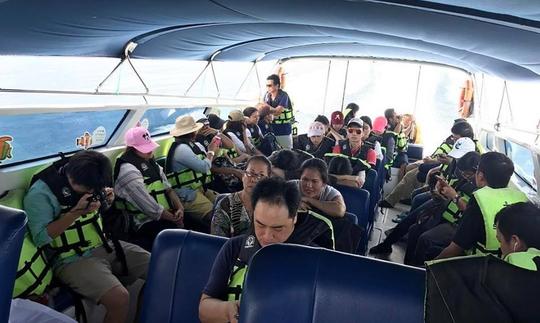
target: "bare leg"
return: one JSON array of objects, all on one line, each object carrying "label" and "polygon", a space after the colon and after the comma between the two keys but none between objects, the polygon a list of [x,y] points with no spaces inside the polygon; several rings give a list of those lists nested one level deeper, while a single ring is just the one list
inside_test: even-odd
[{"label": "bare leg", "polygon": [[104,319],[104,323],[125,323],[129,309],[129,292],[121,285],[112,288],[100,299],[100,303],[104,305],[107,311],[106,315]]}]

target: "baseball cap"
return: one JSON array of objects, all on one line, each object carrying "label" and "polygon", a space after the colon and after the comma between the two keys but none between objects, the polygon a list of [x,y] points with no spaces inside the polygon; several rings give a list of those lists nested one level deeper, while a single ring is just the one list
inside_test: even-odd
[{"label": "baseball cap", "polygon": [[344,117],[342,112],[338,111],[334,111],[331,115],[331,124],[333,125],[344,124]]},{"label": "baseball cap", "polygon": [[229,121],[244,121],[244,115],[242,111],[238,110],[233,110],[229,113],[228,117]]},{"label": "baseball cap", "polygon": [[209,120],[206,118],[202,118],[200,119],[199,119],[195,122],[198,123],[205,125],[209,125]]},{"label": "baseball cap", "polygon": [[129,129],[126,133],[124,137],[126,146],[135,148],[138,151],[142,153],[148,153],[153,151],[159,146],[156,142],[152,140],[150,135],[147,129],[143,127],[136,127]]},{"label": "baseball cap", "polygon": [[475,151],[475,144],[473,140],[467,137],[462,137],[457,140],[454,145],[452,149],[448,154],[448,156],[458,159],[465,155],[467,153],[473,151]]},{"label": "baseball cap", "polygon": [[319,136],[324,136],[325,132],[325,128],[323,124],[320,122],[317,121],[312,123],[311,124],[308,131],[308,137]]},{"label": "baseball cap", "polygon": [[347,127],[349,127],[354,124],[358,125],[361,129],[363,126],[363,121],[359,118],[353,118],[348,122]]}]

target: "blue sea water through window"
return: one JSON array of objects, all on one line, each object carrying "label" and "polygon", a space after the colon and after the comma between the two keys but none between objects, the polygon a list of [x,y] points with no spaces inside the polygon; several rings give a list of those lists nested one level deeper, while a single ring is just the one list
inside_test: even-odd
[{"label": "blue sea water through window", "polygon": [[147,128],[152,136],[167,134],[174,127],[176,119],[180,116],[189,115],[193,116],[196,121],[205,116],[203,115],[204,107],[195,107],[193,108],[166,108],[150,109],[145,112],[141,119],[141,124]]},{"label": "blue sea water through window", "polygon": [[45,113],[36,114],[4,115],[0,116],[0,167],[51,156],[60,152],[67,153],[83,149],[105,146],[129,110],[124,110],[77,112]]}]

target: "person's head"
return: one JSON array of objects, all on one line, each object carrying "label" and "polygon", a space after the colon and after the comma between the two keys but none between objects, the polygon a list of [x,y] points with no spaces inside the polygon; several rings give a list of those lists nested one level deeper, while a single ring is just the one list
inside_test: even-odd
[{"label": "person's head", "polygon": [[63,171],[67,178],[72,189],[79,194],[94,193],[112,184],[112,167],[108,158],[104,155],[96,151],[90,150],[85,150],[78,152],[70,158],[68,163],[64,166]]},{"label": "person's head", "polygon": [[368,116],[361,116],[360,118],[363,122],[363,135],[362,140],[366,140],[369,136],[372,130],[372,121],[370,117]]},{"label": "person's head", "polygon": [[297,186],[291,182],[287,182],[280,178],[271,177],[261,180],[255,187],[252,192],[251,199],[254,210],[254,229],[257,240],[262,247],[273,244],[285,242],[293,232],[297,217],[297,213],[300,203],[301,196]]},{"label": "person's head", "polygon": [[243,113],[246,118],[246,120],[247,124],[252,125],[254,125],[258,123],[259,119],[259,112],[257,108],[253,107],[249,107],[244,109]]},{"label": "person's head", "polygon": [[349,141],[349,143],[356,146],[361,144],[363,136],[363,122],[361,119],[357,118],[353,118],[348,122],[347,127],[347,138]]},{"label": "person's head", "polygon": [[411,126],[411,125],[415,120],[414,116],[411,114],[410,114],[406,113],[408,114],[403,114],[402,119],[403,126],[407,127],[407,128]]},{"label": "person's head", "polygon": [[506,188],[514,171],[514,166],[512,161],[504,154],[497,152],[487,152],[481,156],[476,174],[476,183],[479,188],[486,186],[493,188]]},{"label": "person's head", "polygon": [[472,139],[474,139],[474,131],[472,127],[469,123],[465,121],[461,121],[461,122],[454,123],[454,124],[451,129],[452,136],[453,136],[455,140],[460,139],[458,138],[466,137]]},{"label": "person's head", "polygon": [[264,120],[267,123],[272,123],[274,117],[271,111],[269,106],[265,105],[259,105],[258,110],[259,108],[259,118],[260,120]]},{"label": "person's head", "polygon": [[312,158],[304,162],[301,167],[301,177],[300,175],[301,191],[302,195],[308,197],[318,199],[323,189],[328,182],[328,169],[326,164],[323,160],[316,158]]},{"label": "person's head", "polygon": [[462,157],[467,153],[473,151],[475,151],[476,147],[474,141],[471,139],[467,137],[462,137],[457,140],[454,144],[452,150],[447,155],[455,159],[458,159]]},{"label": "person's head", "polygon": [[315,119],[314,121],[317,122],[319,122],[324,125],[325,133],[327,132],[330,126],[330,122],[326,116],[322,115],[318,115]]},{"label": "person's head", "polygon": [[196,133],[204,127],[204,123],[196,123],[192,116],[187,115],[185,116],[181,116],[176,119],[175,126],[169,133],[177,139],[183,139],[194,140]]},{"label": "person's head", "polygon": [[283,149],[273,153],[269,158],[272,164],[272,176],[282,175],[285,176],[285,171],[292,171],[297,169],[298,159],[296,155],[292,150],[287,149]]},{"label": "person's head", "polygon": [[495,217],[495,222],[497,230],[497,238],[500,243],[503,257],[513,252],[518,252],[525,251],[529,248],[533,248],[540,249],[540,235],[537,233],[540,232],[540,211],[539,207],[530,202],[521,202],[504,207]]},{"label": "person's head", "polygon": [[344,125],[344,117],[342,112],[340,111],[333,111],[331,115],[331,126],[334,130],[338,131],[342,129]]},{"label": "person's head", "polygon": [[125,143],[128,148],[131,147],[136,154],[141,158],[148,159],[152,158],[153,153],[155,149],[160,146],[156,142],[152,140],[150,134],[146,128],[142,127],[134,127],[127,131],[124,137]]},{"label": "person's head", "polygon": [[261,180],[270,176],[272,171],[272,165],[270,161],[264,156],[257,155],[249,158],[246,163],[246,168],[244,174],[242,178],[243,186],[243,190],[248,193],[251,193],[256,184]]},{"label": "person's head", "polygon": [[323,124],[317,121],[312,123],[309,127],[307,135],[311,142],[311,143],[317,147],[322,141],[324,137],[325,133],[325,128]]},{"label": "person's head", "polygon": [[245,125],[245,118],[243,113],[239,110],[233,110],[229,113],[228,118],[228,120],[226,124],[225,129],[233,132],[240,132],[242,135]]},{"label": "person's head", "polygon": [[196,121],[196,123],[201,124],[203,125],[199,132],[208,130],[208,128],[210,128],[208,119],[206,118],[201,118]]},{"label": "person's head", "polygon": [[337,157],[332,158],[328,166],[328,172],[329,174],[338,175],[352,175],[353,170],[349,159],[345,157],[341,156],[337,156]]},{"label": "person's head", "polygon": [[388,124],[394,127],[400,122],[399,117],[393,108],[390,108],[385,110],[384,115],[387,120]]},{"label": "person's head", "polygon": [[345,111],[350,110],[350,111],[347,115],[348,118],[355,118],[359,110],[359,106],[355,103],[350,103],[346,106]]},{"label": "person's head", "polygon": [[222,130],[225,123],[225,121],[215,114],[210,114],[207,116],[208,118],[210,128],[217,130]]},{"label": "person's head", "polygon": [[467,153],[457,161],[455,173],[456,173],[458,179],[463,179],[474,183],[475,174],[477,170],[481,155],[475,151],[472,151]]},{"label": "person's head", "polygon": [[280,79],[278,75],[277,74],[273,74],[269,76],[268,76],[266,80],[266,88],[268,92],[273,93],[277,92],[279,89],[281,84],[280,83]]},{"label": "person's head", "polygon": [[374,133],[378,135],[382,135],[385,131],[388,124],[388,123],[387,119],[383,116],[379,116],[373,121],[373,125],[372,130]]}]

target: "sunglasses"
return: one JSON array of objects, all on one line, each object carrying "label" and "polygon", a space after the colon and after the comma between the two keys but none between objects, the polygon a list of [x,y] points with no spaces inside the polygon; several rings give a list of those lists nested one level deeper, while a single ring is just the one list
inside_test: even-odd
[{"label": "sunglasses", "polygon": [[347,129],[348,133],[352,134],[355,133],[359,135],[362,134],[362,129],[353,128],[349,128]]}]

